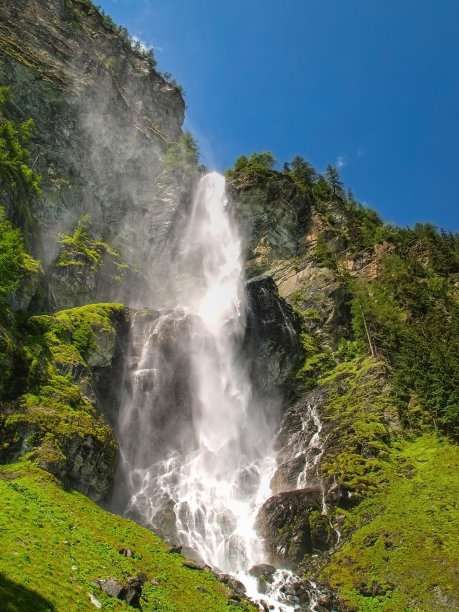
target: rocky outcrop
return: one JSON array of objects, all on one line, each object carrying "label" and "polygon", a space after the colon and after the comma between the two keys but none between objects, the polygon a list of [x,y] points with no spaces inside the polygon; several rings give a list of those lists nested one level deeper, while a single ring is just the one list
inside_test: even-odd
[{"label": "rocky outcrop", "polygon": [[248,304],[247,325],[244,346],[245,351],[249,358],[251,373],[251,379],[260,390],[269,393],[282,387],[292,373],[299,365],[303,357],[303,352],[299,338],[300,332],[300,323],[293,310],[286,302],[279,297],[276,286],[272,278],[265,277],[261,279],[249,282],[247,286]]},{"label": "rocky outcrop", "polygon": [[[71,234],[84,214],[89,213],[94,235],[120,251],[122,260],[130,266],[129,284],[120,285],[108,278],[106,282],[88,283],[87,302],[120,300],[133,304],[132,296],[139,296],[139,287],[153,284],[156,295],[166,281],[167,261],[176,211],[189,187],[188,181],[163,168],[164,157],[169,147],[179,140],[184,113],[184,102],[178,89],[164,80],[153,68],[152,62],[140,52],[134,52],[125,38],[91,4],[74,0],[13,0],[0,6],[0,48],[2,56],[2,84],[10,86],[14,101],[9,114],[12,119],[22,120],[31,117],[36,125],[35,137],[30,149],[34,169],[42,175],[42,195],[34,201],[25,229],[27,241],[34,246],[34,254],[41,260],[46,272],[59,256],[57,237],[60,232]],[[56,309],[64,306],[58,295],[49,295],[49,306]],[[13,208],[7,211],[13,221],[21,222]]]},{"label": "rocky outcrop", "polygon": [[112,428],[108,425],[104,410],[110,415],[115,399],[106,389],[121,374],[123,346],[126,338],[129,313],[123,306],[106,304],[89,306],[60,312],[53,316],[41,315],[29,319],[24,341],[27,345],[23,354],[18,353],[24,364],[28,362],[28,370],[22,382],[28,391],[9,403],[4,402],[1,408],[0,437],[0,462],[5,463],[27,460],[50,472],[69,485],[96,500],[104,499],[113,483],[117,456],[117,445]]},{"label": "rocky outcrop", "polygon": [[301,489],[277,494],[266,501],[259,511],[256,521],[256,527],[259,533],[264,537],[270,561],[278,567],[290,566],[295,567],[303,560],[304,556],[315,551],[322,551],[330,549],[336,541],[336,535],[330,525],[328,516],[322,513],[323,503],[323,491],[318,487]]},{"label": "rocky outcrop", "polygon": [[236,205],[236,214],[241,226],[245,229],[247,242],[247,275],[251,278],[274,269],[279,262],[296,256],[299,251],[299,240],[306,230],[309,222],[310,208],[310,202],[307,195],[299,191],[291,177],[274,172],[270,172],[261,183],[256,180],[240,182],[237,178],[232,183]]}]

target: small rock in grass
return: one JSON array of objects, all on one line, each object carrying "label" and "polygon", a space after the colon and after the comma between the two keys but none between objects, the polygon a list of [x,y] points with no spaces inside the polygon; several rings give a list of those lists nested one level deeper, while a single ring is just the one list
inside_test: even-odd
[{"label": "small rock in grass", "polygon": [[203,563],[197,563],[189,561],[182,562],[182,566],[191,569],[199,570],[209,572],[211,572],[211,567]]},{"label": "small rock in grass", "polygon": [[167,551],[168,553],[173,554],[171,553],[181,554],[182,550],[182,546],[180,545],[178,546],[174,546]]},{"label": "small rock in grass", "polygon": [[110,596],[116,598],[123,599],[123,592],[125,589],[124,585],[120,584],[116,579],[109,579],[107,580],[99,581],[100,588],[106,593]]},{"label": "small rock in grass", "polygon": [[100,609],[102,608],[102,604],[101,603],[92,593],[88,593],[89,596],[92,604],[97,608]]}]

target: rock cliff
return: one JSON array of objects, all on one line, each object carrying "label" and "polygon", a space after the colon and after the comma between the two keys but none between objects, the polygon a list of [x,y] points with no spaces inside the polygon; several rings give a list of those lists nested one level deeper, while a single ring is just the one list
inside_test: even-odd
[{"label": "rock cliff", "polygon": [[[110,20],[103,18],[90,2],[55,0],[15,0],[2,4],[0,25],[1,75],[2,84],[10,86],[12,97],[10,117],[20,120],[33,118],[36,128],[31,153],[33,167],[42,177],[42,195],[34,200],[27,226],[12,205],[8,213],[12,219],[20,222],[26,230],[27,238],[46,270],[52,270],[60,254],[59,233],[72,234],[83,215],[89,214],[92,234],[119,251],[121,260],[128,265],[129,285],[95,279],[90,289],[80,282],[80,301],[77,286],[74,305],[117,298],[125,302],[133,301],[133,294],[141,298],[140,287],[152,287],[151,293],[159,292],[165,284],[167,264],[164,251],[172,239],[174,216],[189,183],[163,166],[167,150],[180,140],[184,111],[184,104],[180,91],[155,71],[150,57],[135,51]],[[60,276],[48,276],[48,305],[58,308],[64,305],[57,289],[62,280],[62,269]]]}]

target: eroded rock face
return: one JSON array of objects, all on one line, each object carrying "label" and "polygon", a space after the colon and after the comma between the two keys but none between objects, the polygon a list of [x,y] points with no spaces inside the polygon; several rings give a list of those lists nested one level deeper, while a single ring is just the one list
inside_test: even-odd
[{"label": "eroded rock face", "polygon": [[303,560],[304,555],[320,550],[327,550],[333,546],[335,535],[329,524],[327,516],[322,514],[322,492],[320,488],[306,488],[298,490],[280,493],[268,499],[259,510],[256,521],[256,527],[261,536],[264,537],[270,560],[276,567],[285,566],[294,567]]},{"label": "eroded rock face", "polygon": [[250,278],[273,269],[279,261],[295,256],[298,252],[299,240],[307,227],[310,210],[310,204],[307,196],[299,192],[294,182],[290,177],[273,172],[271,178],[267,179],[265,184],[260,185],[255,181],[248,184],[241,184],[237,183],[234,187],[234,194],[236,202],[236,211],[241,227],[245,228],[248,245],[247,260],[247,273]]},{"label": "eroded rock face", "polygon": [[[11,0],[0,5],[0,48],[2,52],[2,83],[10,86],[14,101],[10,111],[11,118],[21,121],[30,117],[36,122],[36,133],[30,148],[34,169],[42,175],[42,196],[35,200],[26,234],[47,273],[59,255],[58,236],[60,232],[71,235],[81,217],[89,212],[94,238],[101,239],[120,251],[121,259],[129,265],[129,282],[122,286],[108,278],[102,283],[90,276],[84,279],[67,277],[71,270],[62,270],[50,279],[49,307],[56,309],[100,301],[121,301],[133,305],[141,287],[159,278],[167,279],[167,264],[176,212],[190,186],[188,181],[163,168],[163,160],[168,147],[179,139],[184,115],[184,103],[179,90],[154,71],[148,61],[132,51],[127,43],[105,24],[100,14],[92,7],[76,0]],[[156,293],[167,283],[155,282]],[[14,210],[7,210],[8,216],[16,222]],[[63,299],[74,291],[76,300]],[[68,285],[61,291],[61,283]]]},{"label": "eroded rock face", "polygon": [[248,283],[247,287],[248,299],[248,310],[246,336],[244,346],[250,360],[251,378],[255,385],[263,391],[268,393],[282,387],[292,372],[299,366],[303,353],[299,337],[300,331],[300,324],[291,307],[278,296],[276,285],[271,277],[266,277],[259,280],[254,280]]}]

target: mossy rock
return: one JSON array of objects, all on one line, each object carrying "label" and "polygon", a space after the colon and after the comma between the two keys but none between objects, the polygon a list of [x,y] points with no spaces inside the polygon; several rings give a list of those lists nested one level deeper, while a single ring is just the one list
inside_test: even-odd
[{"label": "mossy rock", "polygon": [[120,350],[120,339],[127,329],[130,311],[120,304],[100,304],[86,306],[60,312],[53,315],[40,315],[32,317],[27,321],[23,348],[29,367],[26,378],[29,391],[3,407],[0,428],[0,459],[5,462],[29,459],[79,490],[95,499],[101,499],[108,493],[114,476],[118,447],[112,430],[105,420],[97,400],[94,370],[110,369]]}]

